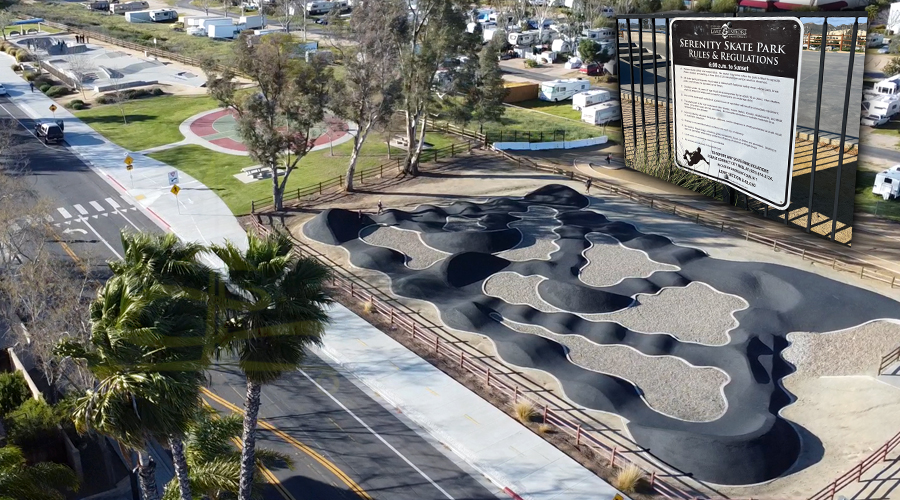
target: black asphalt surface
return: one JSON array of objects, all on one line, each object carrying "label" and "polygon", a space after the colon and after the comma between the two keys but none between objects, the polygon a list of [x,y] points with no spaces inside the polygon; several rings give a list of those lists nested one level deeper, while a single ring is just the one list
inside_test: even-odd
[{"label": "black asphalt surface", "polygon": [[[343,377],[328,369],[317,358],[311,357],[309,371],[317,378],[324,377],[320,384],[342,401],[345,405],[452,496],[443,494],[304,377],[295,373],[264,389],[262,417],[326,457],[363,487],[373,498],[389,500],[422,499],[489,500],[498,498],[394,416]],[[51,202],[52,224],[65,244],[81,259],[89,259],[99,268],[108,260],[117,259],[123,252],[119,235],[121,230],[163,233],[160,228],[130,204],[64,145],[45,145],[31,134],[33,120],[3,96],[0,100],[0,116],[17,118],[21,125],[14,131],[17,147],[28,157],[34,189]],[[260,445],[293,454],[296,462],[295,470],[282,469],[272,471],[295,499],[343,500],[360,498],[317,462],[270,433],[263,433]],[[244,383],[240,374],[221,371],[212,373],[213,390],[239,407],[243,406]],[[285,497],[270,486],[265,493],[265,500],[281,500]],[[66,256],[61,246],[54,243],[50,247],[55,254]],[[56,208],[63,208],[72,216],[66,219]],[[121,207],[115,211],[107,199],[114,201]],[[82,215],[74,206],[81,206],[88,214]],[[102,213],[92,205],[92,201],[104,208]]]},{"label": "black asphalt surface", "polygon": [[[309,354],[302,372],[289,373],[273,384],[264,386],[259,417],[315,451],[338,467],[375,500],[493,500],[498,498],[394,415],[313,354]],[[270,431],[261,430],[257,445],[290,454],[298,463],[294,471],[283,469],[272,471],[296,499],[360,499],[321,464],[307,458],[306,454]],[[240,408],[246,391],[243,377],[235,366],[220,366],[211,375],[211,390]],[[336,403],[323,389],[339,400],[349,412]],[[376,433],[398,451],[392,450],[371,431]],[[372,431],[365,427],[350,412],[364,422]],[[320,388],[306,377],[304,373],[316,381]]]}]

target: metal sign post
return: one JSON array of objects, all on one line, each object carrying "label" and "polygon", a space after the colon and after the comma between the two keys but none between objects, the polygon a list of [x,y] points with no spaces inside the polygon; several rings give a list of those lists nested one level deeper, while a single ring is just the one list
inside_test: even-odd
[{"label": "metal sign post", "polygon": [[130,155],[126,155],[124,162],[126,166],[126,170],[129,171],[132,189],[134,189],[133,174],[132,169],[133,171],[133,159]]},{"label": "metal sign post", "polygon": [[55,104],[51,104],[49,108],[49,109],[53,114],[54,120],[55,118],[55,111],[57,110],[57,106]]},{"label": "metal sign post", "polygon": [[170,192],[174,195],[175,195],[176,206],[179,214],[180,214],[180,206],[177,199],[178,194],[180,190],[179,186],[175,183],[170,190]]}]

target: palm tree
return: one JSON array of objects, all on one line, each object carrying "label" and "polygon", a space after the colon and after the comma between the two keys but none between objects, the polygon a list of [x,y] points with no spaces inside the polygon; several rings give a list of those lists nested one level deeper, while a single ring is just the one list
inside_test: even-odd
[{"label": "palm tree", "polygon": [[[199,405],[199,393],[206,364],[206,309],[199,302],[170,294],[158,283],[147,284],[130,276],[116,275],[107,282],[91,305],[91,339],[87,345],[66,340],[57,347],[57,354],[82,360],[97,379],[97,385],[77,401],[74,419],[79,431],[94,430],[110,436],[134,450],[146,450],[148,442],[152,439],[179,443]],[[145,500],[155,500],[158,496],[151,462],[141,452],[138,472]],[[183,453],[172,445],[173,454],[181,454],[179,477],[187,477]],[[189,482],[185,481],[184,489],[190,500]]]},{"label": "palm tree", "polygon": [[[232,414],[219,419],[216,412],[210,408],[204,408],[192,423],[185,440],[185,447],[190,474],[191,490],[211,500],[220,500],[237,494],[239,487],[241,454],[233,445],[242,434],[242,421],[240,416]],[[257,473],[261,466],[271,467],[282,464],[292,469],[294,461],[287,455],[265,449],[256,449]],[[178,478],[174,478],[166,487],[162,500],[178,500]],[[259,475],[255,473],[254,490],[260,492],[265,482]]]},{"label": "palm tree", "polygon": [[17,447],[9,445],[0,449],[0,500],[64,500],[68,490],[77,491],[79,486],[79,482],[75,474],[69,467],[60,464],[44,462],[28,466],[21,450]]},{"label": "palm tree", "polygon": [[297,369],[304,357],[304,348],[311,344],[319,344],[328,319],[324,308],[331,301],[323,292],[323,284],[329,270],[316,260],[294,257],[290,240],[281,233],[272,233],[264,239],[248,232],[249,248],[243,252],[230,242],[223,246],[214,246],[210,249],[227,265],[228,288],[231,295],[226,310],[225,336],[218,342],[221,352],[227,352],[237,357],[239,366],[246,378],[246,393],[242,435],[243,445],[241,461],[239,499],[250,500],[255,468],[255,437],[262,385],[276,381],[286,371]]}]

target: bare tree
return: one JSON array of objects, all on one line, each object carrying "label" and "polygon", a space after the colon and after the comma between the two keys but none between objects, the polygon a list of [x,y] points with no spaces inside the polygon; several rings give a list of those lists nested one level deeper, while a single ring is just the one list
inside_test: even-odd
[{"label": "bare tree", "polygon": [[126,103],[128,99],[124,92],[125,89],[122,82],[122,74],[113,69],[108,69],[109,79],[113,85],[113,94],[106,94],[112,98],[113,102],[119,109],[122,115],[124,124],[128,125],[126,110]]},{"label": "bare tree", "polygon": [[283,25],[288,33],[290,33],[292,24],[298,20],[302,20],[303,26],[304,41],[306,41],[306,9],[304,3],[293,0],[282,0],[279,7],[283,18]]},{"label": "bare tree", "polygon": [[[346,191],[353,191],[353,181],[356,165],[362,148],[373,126],[385,123],[390,119],[400,95],[401,85],[400,76],[396,68],[389,41],[382,36],[381,18],[377,10],[368,8],[365,0],[351,19],[349,34],[354,53],[344,58],[347,71],[341,91],[333,100],[335,104],[334,109],[341,116],[358,124],[358,130],[354,138],[352,151],[346,176],[345,187]],[[370,2],[382,0],[366,0]]]},{"label": "bare tree", "polygon": [[204,70],[208,77],[208,93],[223,105],[235,111],[238,131],[247,147],[251,157],[270,170],[275,208],[283,210],[283,194],[290,175],[313,146],[312,128],[324,120],[324,111],[336,86],[332,70],[319,58],[311,58],[309,63],[296,58],[296,44],[289,34],[271,34],[261,38],[259,43],[249,44],[246,36],[242,36],[234,45],[233,67],[253,80],[258,91],[252,94],[238,93],[233,71],[228,69],[221,73],[211,65],[205,65]]},{"label": "bare tree", "polygon": [[2,30],[3,38],[4,42],[7,40],[6,29],[9,26],[17,19],[15,15],[8,9],[0,9],[0,30]]},{"label": "bare tree", "polygon": [[208,16],[210,8],[214,5],[214,0],[194,0],[193,4],[204,10],[206,16]]},{"label": "bare tree", "polygon": [[73,80],[82,94],[83,99],[87,99],[84,86],[85,82],[90,79],[90,72],[96,69],[91,59],[86,54],[73,54],[66,57],[67,65]]}]

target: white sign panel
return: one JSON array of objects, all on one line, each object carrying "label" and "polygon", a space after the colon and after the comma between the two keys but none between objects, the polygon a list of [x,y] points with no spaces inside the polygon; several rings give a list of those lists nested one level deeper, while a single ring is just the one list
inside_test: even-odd
[{"label": "white sign panel", "polygon": [[734,188],[775,208],[784,209],[789,205],[793,165],[803,26],[797,18],[764,17],[760,18],[680,18],[672,21],[670,32],[670,54],[673,70],[670,87],[673,100],[675,141],[673,145],[676,162],[680,167]]},{"label": "white sign panel", "polygon": [[172,186],[178,184],[179,180],[178,173],[177,171],[171,171],[168,173],[168,177],[169,185]]}]

